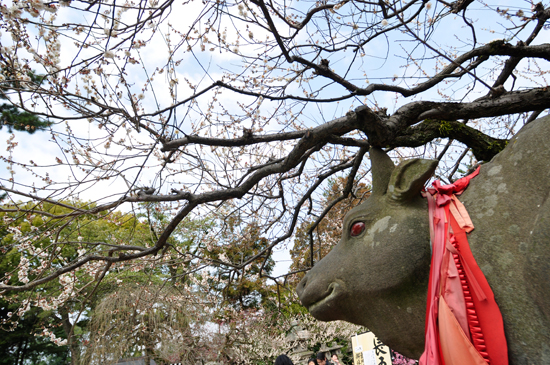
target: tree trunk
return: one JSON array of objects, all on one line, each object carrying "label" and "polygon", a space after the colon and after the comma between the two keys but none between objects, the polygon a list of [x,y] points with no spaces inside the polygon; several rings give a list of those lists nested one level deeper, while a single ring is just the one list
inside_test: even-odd
[{"label": "tree trunk", "polygon": [[17,356],[17,365],[22,365],[24,364],[25,356],[27,351],[28,345],[28,339],[24,339],[23,342],[19,348]]},{"label": "tree trunk", "polygon": [[18,349],[16,355],[16,365],[19,365],[20,361],[19,360],[22,349],[22,348],[24,345],[24,343],[20,343],[18,347]]},{"label": "tree trunk", "polygon": [[77,365],[79,362],[79,355],[80,355],[78,347],[78,343],[74,334],[73,328],[73,324],[70,323],[69,315],[67,310],[62,309],[60,312],[62,319],[62,325],[67,337],[69,349],[70,351],[71,365]]}]

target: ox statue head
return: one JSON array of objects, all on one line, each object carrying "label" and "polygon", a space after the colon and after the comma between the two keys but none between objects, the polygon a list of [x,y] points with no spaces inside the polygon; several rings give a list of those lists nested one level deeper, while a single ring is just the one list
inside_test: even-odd
[{"label": "ox statue head", "polygon": [[371,148],[370,155],[372,165],[373,187],[371,196],[362,204],[351,210],[343,219],[343,232],[340,242],[319,262],[313,267],[298,285],[297,292],[303,304],[315,318],[325,321],[342,320],[365,326],[372,331],[386,344],[407,356],[417,358],[421,355],[424,345],[425,310],[431,254],[427,203],[420,193],[426,181],[432,176],[437,164],[435,160],[414,159],[405,161],[396,167],[388,156],[381,149]]}]

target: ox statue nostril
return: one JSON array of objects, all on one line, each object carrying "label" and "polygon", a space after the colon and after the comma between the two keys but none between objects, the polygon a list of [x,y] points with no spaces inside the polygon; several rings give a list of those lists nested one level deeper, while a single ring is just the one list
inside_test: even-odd
[{"label": "ox statue nostril", "polygon": [[307,283],[307,277],[306,275],[298,284],[296,290],[299,296],[301,295],[301,293],[305,291]]}]

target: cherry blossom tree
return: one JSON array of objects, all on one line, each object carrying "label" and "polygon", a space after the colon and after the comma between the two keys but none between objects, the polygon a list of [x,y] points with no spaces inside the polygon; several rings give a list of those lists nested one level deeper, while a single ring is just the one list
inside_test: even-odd
[{"label": "cherry blossom tree", "polygon": [[211,347],[205,343],[209,338],[201,335],[202,326],[211,318],[206,308],[210,306],[208,298],[197,293],[179,289],[173,286],[154,285],[126,285],[104,297],[91,314],[88,338],[84,342],[79,364],[116,364],[119,359],[131,357],[137,353],[166,363],[187,362],[194,362],[203,357],[203,349]]},{"label": "cherry blossom tree", "polygon": [[[116,267],[112,267],[107,277],[101,265],[86,265],[75,271],[61,276],[57,280],[48,282],[36,290],[25,292],[9,292],[2,296],[1,308],[7,311],[0,317],[0,330],[7,334],[19,326],[18,319],[23,318],[24,325],[29,317],[37,317],[35,328],[27,331],[26,335],[44,337],[58,345],[69,345],[72,364],[78,360],[80,338],[90,311],[98,300],[111,292],[124,280],[148,282],[150,274],[143,269],[147,264],[138,263],[138,268],[121,270]],[[47,262],[54,266],[60,266],[83,254],[84,248],[75,243],[82,241],[101,241],[107,238],[123,241],[128,244],[137,243],[141,244],[151,240],[149,233],[149,226],[136,220],[133,216],[125,216],[119,212],[107,215],[82,215],[73,220],[61,233],[63,242],[75,242],[73,245],[65,245],[52,249],[49,237],[57,228],[55,220],[43,220],[40,215],[21,215],[17,212],[6,212],[2,217],[7,229],[3,229],[0,233],[2,248],[0,255],[0,267],[7,283],[28,282],[36,279]],[[57,206],[53,211],[59,215],[68,211]],[[86,206],[86,203],[72,201],[74,206]],[[24,243],[19,242],[22,237],[26,237]]]},{"label": "cherry blossom tree", "polygon": [[[503,148],[514,133],[549,108],[548,68],[550,45],[546,42],[550,9],[549,2],[493,0],[410,0],[274,1],[262,0],[88,0],[4,0],[0,5],[1,28],[0,71],[0,96],[8,105],[52,122],[47,132],[22,138],[10,134],[0,159],[4,172],[0,178],[4,227],[12,236],[4,251],[14,249],[22,253],[14,271],[0,273],[0,295],[37,291],[50,282],[59,282],[67,291],[55,300],[69,300],[78,270],[90,273],[87,280],[92,286],[113,270],[149,270],[163,265],[171,269],[175,280],[184,280],[188,274],[215,267],[242,273],[252,266],[260,268],[255,275],[285,282],[267,271],[274,250],[288,246],[297,227],[305,221],[321,222],[334,204],[323,205],[323,191],[331,178],[346,178],[338,199],[355,195],[358,183],[369,184],[368,148],[375,145],[392,151],[392,157],[423,156],[440,159],[437,176],[450,181],[476,162],[490,159]],[[73,232],[78,217],[113,217],[121,212],[149,225],[149,239],[135,244],[111,235],[92,240]],[[212,252],[228,227],[224,222],[237,215],[242,224],[234,230],[233,246],[246,241],[248,223],[253,224],[267,243],[251,254],[212,257]],[[211,216],[217,223],[195,231],[194,243],[178,245],[187,228],[184,223]],[[30,226],[38,217],[52,228],[23,230],[13,225],[13,218]],[[164,219],[150,219],[140,204],[152,204]],[[75,251],[70,259],[59,259],[59,248]],[[39,302],[30,300],[22,305],[21,314]],[[83,199],[94,202],[86,205],[76,203]],[[38,251],[32,242],[42,242]]]},{"label": "cherry blossom tree", "polygon": [[[313,349],[340,340],[344,342],[350,341],[352,336],[365,331],[362,327],[341,321],[329,322],[323,322],[316,320],[309,314],[295,315],[286,317],[282,316],[277,317],[276,321],[266,321],[264,312],[258,313],[248,313],[248,318],[240,322],[238,328],[234,328],[228,335],[231,344],[228,363],[243,364],[272,364],[277,356],[283,353],[293,354],[291,350],[299,346],[310,349],[313,356]],[[303,330],[306,338],[296,338],[296,336],[289,336],[289,330],[297,323]]]}]

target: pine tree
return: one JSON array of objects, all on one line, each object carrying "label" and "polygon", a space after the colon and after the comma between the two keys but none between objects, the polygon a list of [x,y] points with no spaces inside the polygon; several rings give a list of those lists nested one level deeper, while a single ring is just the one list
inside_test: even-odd
[{"label": "pine tree", "polygon": [[[10,77],[6,77],[6,72],[3,68],[1,72],[0,85],[0,109],[0,130],[6,125],[10,134],[14,130],[27,132],[31,134],[39,130],[44,130],[51,125],[50,121],[42,119],[36,115],[27,111],[23,111],[10,103],[7,94],[9,91],[19,88],[18,81],[10,80]],[[41,83],[44,77],[29,72],[28,75],[34,83],[39,84]]]}]

